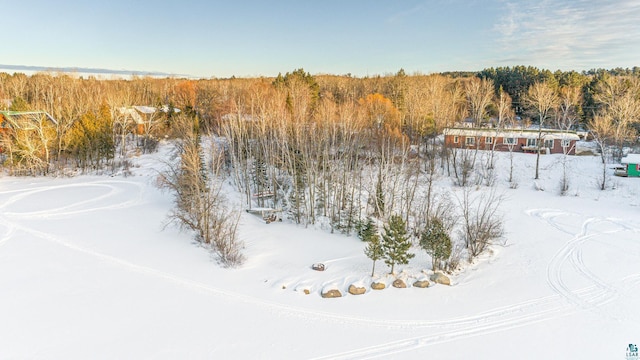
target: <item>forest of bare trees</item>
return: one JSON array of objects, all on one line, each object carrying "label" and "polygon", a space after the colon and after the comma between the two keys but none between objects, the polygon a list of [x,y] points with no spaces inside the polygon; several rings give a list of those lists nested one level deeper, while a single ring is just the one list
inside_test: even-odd
[{"label": "forest of bare trees", "polygon": [[[640,80],[636,73],[615,74],[604,71],[589,73],[539,71],[517,67],[484,70],[475,76],[457,77],[446,75],[397,74],[364,78],[310,74],[300,69],[272,78],[198,80],[142,78],[123,80],[84,79],[52,74],[0,74],[0,110],[4,111],[0,157],[5,173],[19,175],[64,175],[79,172],[116,172],[127,168],[130,156],[153,148],[148,146],[164,139],[179,141],[185,159],[206,150],[206,158],[217,158],[216,165],[203,167],[214,177],[228,176],[244,198],[244,205],[279,209],[294,222],[305,225],[319,224],[338,232],[351,233],[371,216],[385,223],[392,217],[405,222],[413,239],[436,223],[450,235],[458,227],[470,257],[477,256],[502,233],[501,225],[477,215],[495,216],[501,197],[497,194],[478,196],[467,190],[470,185],[491,187],[495,181],[493,148],[489,152],[445,147],[439,139],[443,129],[468,118],[478,127],[490,122],[495,129],[521,123],[533,123],[568,130],[579,124],[588,125],[601,151],[603,164],[621,156],[624,148],[637,142],[640,114]],[[119,109],[139,105],[166,109],[146,117],[142,124],[133,123]],[[196,124],[198,136],[217,140],[219,147],[191,149],[184,123]],[[441,178],[452,178],[452,183],[467,189],[460,199],[435,184]],[[38,111],[49,114],[55,121],[42,117],[29,117],[18,122],[13,114]],[[211,202],[218,204],[220,187],[204,186]],[[211,218],[196,216],[195,221],[218,221],[219,213]],[[171,188],[179,185],[179,177],[167,178]],[[190,211],[174,213],[189,220]],[[438,258],[439,266],[446,267],[446,259]],[[206,231],[199,236],[211,244]],[[183,162],[176,172],[190,166]],[[600,186],[607,188],[605,175]],[[459,217],[467,223],[455,224]],[[178,211],[186,205],[179,201]]]}]

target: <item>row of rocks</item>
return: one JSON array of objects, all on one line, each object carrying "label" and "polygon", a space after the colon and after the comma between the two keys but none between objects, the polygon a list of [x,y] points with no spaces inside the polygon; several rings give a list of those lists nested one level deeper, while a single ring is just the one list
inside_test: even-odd
[{"label": "row of rocks", "polygon": [[[450,285],[450,279],[445,275],[441,273],[436,273],[430,276],[431,281],[439,284]],[[342,297],[342,293],[336,289],[332,289],[321,293],[322,298],[331,298]],[[349,294],[356,295],[361,295],[366,292],[366,288],[352,284],[348,289]],[[425,279],[421,280],[418,280],[413,283],[413,287],[422,288],[426,288],[430,286],[430,282]],[[386,284],[381,282],[373,282],[370,287],[374,290],[382,290],[386,288]],[[406,288],[407,286],[405,282],[401,279],[397,279],[393,281],[392,286],[398,288]]]}]

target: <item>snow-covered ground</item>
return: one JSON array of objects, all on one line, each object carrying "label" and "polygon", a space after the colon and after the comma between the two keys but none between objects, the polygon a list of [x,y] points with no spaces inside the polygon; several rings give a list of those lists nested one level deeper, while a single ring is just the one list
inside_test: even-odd
[{"label": "snow-covered ground", "polygon": [[[516,154],[518,189],[510,189],[506,182],[507,154],[500,154],[500,173],[496,187],[507,196],[503,209],[506,223],[506,243],[452,277],[453,286],[433,285],[428,288],[387,289],[325,300],[318,295],[323,288],[338,287],[344,294],[351,283],[369,284],[371,263],[363,254],[364,245],[359,239],[316,229],[304,229],[287,222],[266,224],[254,215],[243,213],[239,235],[245,241],[247,261],[240,269],[225,269],[218,266],[210,253],[165,221],[172,204],[171,195],[156,188],[156,168],[164,152],[135,159],[138,166],[129,177],[20,178],[0,177],[0,359],[314,359],[423,358],[446,359],[624,359],[627,345],[640,343],[640,178],[610,178],[613,189],[598,191],[596,184],[601,167],[598,156],[570,157],[571,187],[568,196],[559,196],[560,156],[542,156],[541,179],[533,186],[535,155]],[[410,280],[428,274],[428,257],[416,248],[417,256],[406,266],[399,266],[399,276]],[[324,262],[326,272],[312,271],[310,264]],[[383,277],[388,268],[379,261],[376,275]]]}]

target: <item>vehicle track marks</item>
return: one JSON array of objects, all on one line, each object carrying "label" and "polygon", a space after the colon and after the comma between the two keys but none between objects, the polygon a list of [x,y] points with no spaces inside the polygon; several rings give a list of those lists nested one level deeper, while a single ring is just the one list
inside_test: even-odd
[{"label": "vehicle track marks", "polygon": [[[353,326],[373,326],[383,328],[416,330],[425,333],[414,337],[324,356],[317,359],[360,359],[379,358],[428,346],[512,329],[550,320],[569,315],[613,301],[617,293],[616,285],[635,286],[640,284],[640,274],[633,274],[611,283],[603,281],[585,265],[581,250],[581,244],[603,234],[589,230],[593,224],[606,221],[621,225],[613,220],[590,218],[583,222],[577,235],[558,221],[564,215],[576,215],[552,209],[534,209],[527,212],[531,216],[538,217],[551,226],[573,237],[553,256],[547,270],[547,281],[556,294],[528,300],[488,310],[480,313],[437,320],[389,320],[330,313],[278,303],[212,286],[208,284],[143,265],[70,242],[64,238],[17,223],[11,218],[67,216],[79,213],[135,206],[141,202],[141,190],[136,199],[121,201],[107,201],[125,189],[118,188],[131,182],[93,182],[86,186],[112,186],[111,190],[99,198],[107,204],[92,207],[86,206],[98,202],[91,199],[53,209],[23,213],[0,214],[0,223],[6,226],[7,231],[0,239],[0,245],[12,238],[16,231],[23,231],[35,237],[101,260],[125,270],[164,280],[178,286],[220,297],[266,308],[282,317],[296,316],[311,321],[326,321]],[[562,273],[569,264],[592,284],[572,291],[565,282]],[[1,208],[36,192],[60,187],[44,187],[14,194]],[[638,230],[620,226],[611,232]],[[336,262],[343,259],[330,259]],[[141,188],[139,184],[132,183]]]},{"label": "vehicle track marks", "polygon": [[[579,308],[598,311],[599,306],[612,301],[620,295],[618,289],[602,279],[585,265],[582,253],[582,245],[588,241],[594,241],[600,237],[624,231],[638,232],[638,228],[633,227],[618,219],[608,218],[588,218],[582,222],[579,233],[574,233],[572,238],[553,256],[547,268],[547,282],[552,289],[570,303]],[[599,297],[589,298],[582,296],[577,292],[571,290],[565,281],[563,273],[569,265],[583,278],[591,284],[601,290]],[[570,233],[560,225],[558,218],[562,216],[576,216],[574,214],[557,210],[540,209],[527,210],[527,214],[537,217],[554,227],[566,233]],[[597,224],[611,224],[615,228],[605,231],[596,231],[591,228]],[[609,242],[598,240],[599,244],[611,246]],[[613,248],[621,250],[614,246]]]}]

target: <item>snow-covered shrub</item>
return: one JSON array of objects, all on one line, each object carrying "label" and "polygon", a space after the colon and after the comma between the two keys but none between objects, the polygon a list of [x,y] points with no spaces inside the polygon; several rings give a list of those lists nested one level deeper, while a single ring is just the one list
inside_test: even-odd
[{"label": "snow-covered shrub", "polygon": [[494,191],[485,192],[473,197],[470,189],[466,188],[463,192],[462,199],[458,199],[459,204],[462,211],[461,218],[462,223],[459,231],[460,237],[463,241],[468,252],[469,261],[482,253],[498,240],[502,237],[504,231],[503,218],[499,211],[503,198]]}]

